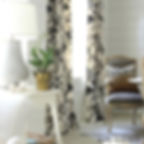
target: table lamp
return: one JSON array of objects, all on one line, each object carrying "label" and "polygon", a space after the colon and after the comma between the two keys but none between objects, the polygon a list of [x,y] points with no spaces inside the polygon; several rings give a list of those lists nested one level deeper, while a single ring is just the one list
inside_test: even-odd
[{"label": "table lamp", "polygon": [[[27,42],[33,38],[37,37],[37,27],[36,10],[33,4],[26,2],[10,1],[8,2],[0,2],[0,68],[1,66],[0,75],[0,82],[3,83],[9,83],[7,84],[18,82],[28,77],[28,70],[24,62],[27,59],[29,50],[27,46]],[[24,53],[24,57],[22,57],[22,50]]]}]

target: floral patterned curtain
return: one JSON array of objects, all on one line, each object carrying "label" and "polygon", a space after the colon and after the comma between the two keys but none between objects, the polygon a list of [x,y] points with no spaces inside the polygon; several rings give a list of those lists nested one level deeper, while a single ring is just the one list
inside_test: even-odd
[{"label": "floral patterned curtain", "polygon": [[84,117],[87,123],[88,122],[95,122],[99,120],[103,120],[104,116],[103,118],[102,112],[100,106],[100,104],[104,95],[103,75],[104,73],[104,48],[102,44],[102,32],[103,18],[104,20],[102,13],[103,15],[102,8],[102,0],[89,0],[88,22],[88,53],[87,72],[87,86],[85,100],[85,110]]},{"label": "floral patterned curtain", "polygon": [[[58,108],[60,117],[59,118],[61,126],[62,132],[66,132],[70,129],[74,122],[75,118],[75,116],[73,112],[73,107],[72,88],[73,90],[71,79],[71,9],[70,0],[48,0],[47,11],[47,18],[48,16],[47,24],[47,30],[48,34],[47,45],[54,48],[55,52],[55,62],[53,66],[54,67],[52,73],[52,82],[51,84],[52,88],[58,88],[62,90],[63,96],[59,98],[59,104]],[[50,110],[51,109],[47,108],[47,116],[46,120],[47,126],[46,134],[48,135],[52,132],[53,126],[51,117]]]}]

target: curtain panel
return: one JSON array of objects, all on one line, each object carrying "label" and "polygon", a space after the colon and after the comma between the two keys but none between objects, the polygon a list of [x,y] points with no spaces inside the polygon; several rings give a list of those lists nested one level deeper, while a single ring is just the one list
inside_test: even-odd
[{"label": "curtain panel", "polygon": [[103,15],[103,5],[102,0],[89,0],[88,3],[89,4],[88,8],[88,51],[87,72],[87,83],[86,94],[84,100],[85,105],[84,116],[85,121],[89,123],[91,122],[95,122],[101,120],[105,119],[104,118],[102,113],[101,104],[103,100],[104,92],[104,86],[103,82],[104,74],[104,48],[102,42],[102,30],[104,18]]},{"label": "curtain panel", "polygon": [[[60,125],[63,133],[65,133],[69,130],[71,129],[75,120],[75,116],[73,110],[73,98],[72,91],[73,89],[71,77],[71,46],[72,48],[71,41],[71,5],[71,1],[69,0],[48,0],[47,9],[47,19],[48,17],[47,24],[47,31],[48,35],[47,42],[47,47],[53,47],[55,52],[55,61],[53,65],[51,87],[60,89],[62,92],[62,97],[59,97],[59,106],[58,104],[59,115]],[[47,109],[46,128],[46,134],[48,135],[52,133],[53,127],[50,109],[49,110],[49,106]]]}]

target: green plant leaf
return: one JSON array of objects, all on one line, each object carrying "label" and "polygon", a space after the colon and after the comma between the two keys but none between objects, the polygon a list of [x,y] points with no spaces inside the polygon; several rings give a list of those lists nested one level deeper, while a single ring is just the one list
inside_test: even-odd
[{"label": "green plant leaf", "polygon": [[31,54],[33,58],[37,58],[38,60],[38,57],[39,59],[38,52],[37,48],[32,48],[31,50]]},{"label": "green plant leaf", "polygon": [[32,58],[30,61],[30,62],[33,66],[37,67],[37,69],[42,71],[46,71],[50,64],[51,65],[54,61],[54,49],[52,48],[50,48],[46,50],[35,48],[33,48],[31,52]]},{"label": "green plant leaf", "polygon": [[38,67],[42,66],[41,65],[41,61],[39,60],[30,60],[30,63],[35,66]]}]

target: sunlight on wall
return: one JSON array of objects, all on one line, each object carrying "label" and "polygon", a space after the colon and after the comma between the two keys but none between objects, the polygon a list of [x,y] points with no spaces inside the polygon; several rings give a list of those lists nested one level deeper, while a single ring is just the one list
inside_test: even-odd
[{"label": "sunlight on wall", "polygon": [[86,64],[87,58],[86,54],[87,48],[86,50],[87,44],[87,11],[87,0],[73,0],[72,3],[72,16],[73,34],[73,55],[72,59],[73,67],[73,77],[76,78],[80,79],[85,82],[86,80]]},{"label": "sunlight on wall", "polygon": [[86,76],[86,71],[87,65],[86,67],[87,57],[87,1],[89,0],[72,0],[72,18],[73,36],[73,41],[72,46],[73,44],[72,51],[72,70],[74,89],[74,106],[77,119],[79,126],[81,125],[82,117],[81,112],[82,114],[83,97],[85,88]]}]

